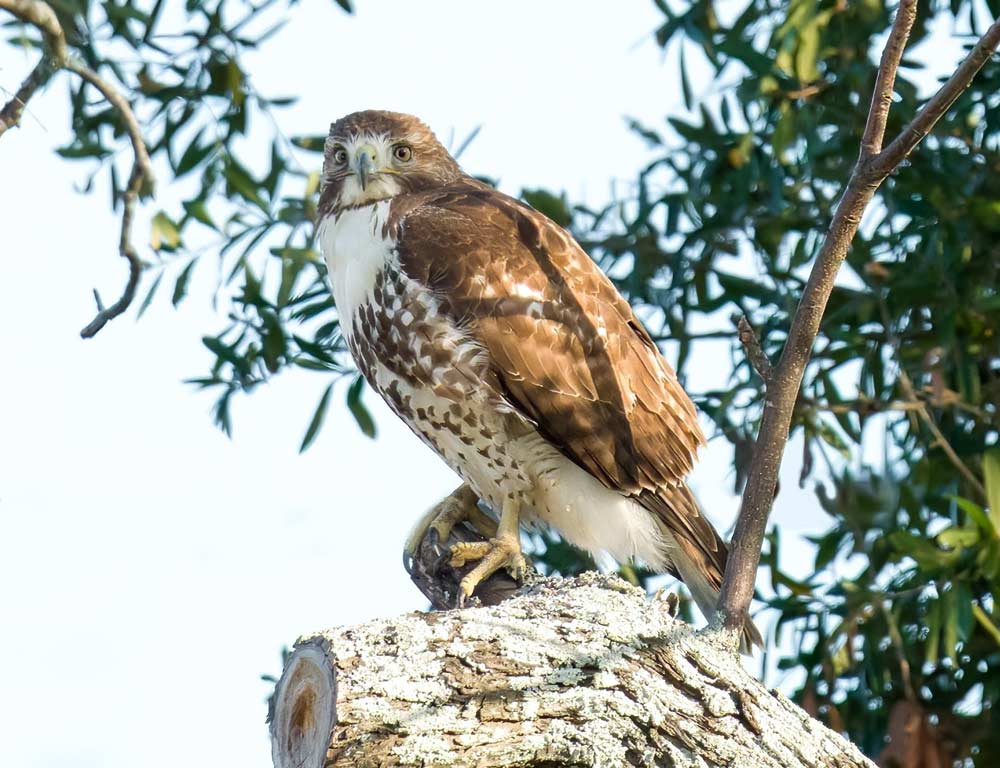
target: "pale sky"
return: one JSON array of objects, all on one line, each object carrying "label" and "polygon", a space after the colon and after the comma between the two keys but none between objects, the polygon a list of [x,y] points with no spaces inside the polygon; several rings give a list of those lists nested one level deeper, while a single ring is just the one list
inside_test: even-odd
[{"label": "pale sky", "polygon": [[[124,282],[124,267],[115,252],[118,224],[101,184],[90,197],[72,191],[86,171],[52,153],[68,137],[65,75],[32,104],[23,126],[0,139],[0,546],[0,765],[25,768],[150,768],[211,765],[270,766],[262,674],[280,672],[279,650],[305,632],[425,607],[401,566],[401,543],[417,516],[457,485],[456,477],[368,392],[381,434],[374,443],[361,435],[338,398],[313,449],[299,456],[297,447],[325,382],[318,374],[284,374],[234,405],[235,438],[230,441],[210,423],[211,397],[181,382],[206,372],[210,357],[198,339],[224,324],[209,308],[210,278],[195,279],[190,298],[175,312],[163,294],[137,324],[133,312],[85,343],[77,334],[93,312],[92,287],[112,298]],[[359,1],[356,17],[346,17],[328,0],[309,0],[292,9],[290,24],[250,62],[255,84],[264,93],[297,95],[299,104],[279,114],[288,135],[324,133],[333,118],[361,108],[383,108],[419,114],[444,138],[484,126],[462,161],[468,170],[500,178],[503,190],[516,194],[523,185],[567,190],[573,200],[606,201],[613,177],[627,183],[650,155],[624,124],[626,114],[655,123],[681,108],[672,67],[648,36],[660,19],[652,3],[506,2],[500,3]],[[728,531],[736,511],[726,443],[714,441],[693,474],[692,485],[713,521]],[[792,560],[806,567],[810,553],[789,549],[795,536],[827,527],[811,493],[797,490],[797,458],[789,462],[775,513]],[[0,45],[0,86],[16,88],[32,61]],[[697,366],[703,376],[722,376],[728,362],[706,357]],[[153,205],[145,208],[136,240],[144,242]],[[163,184],[159,204],[174,199]]]}]

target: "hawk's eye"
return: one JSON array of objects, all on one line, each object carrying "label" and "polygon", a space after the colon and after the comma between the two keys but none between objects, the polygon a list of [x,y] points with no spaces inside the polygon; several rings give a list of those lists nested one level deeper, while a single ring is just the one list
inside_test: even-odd
[{"label": "hawk's eye", "polygon": [[412,157],[412,149],[408,146],[404,144],[394,146],[393,155],[395,159],[401,162],[408,162]]},{"label": "hawk's eye", "polygon": [[343,147],[339,147],[334,150],[333,154],[333,158],[334,162],[338,165],[344,165],[347,160],[347,152]]}]

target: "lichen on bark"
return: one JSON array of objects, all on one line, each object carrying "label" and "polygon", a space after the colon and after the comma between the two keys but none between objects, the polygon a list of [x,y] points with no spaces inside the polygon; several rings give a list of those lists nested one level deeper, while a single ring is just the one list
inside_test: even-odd
[{"label": "lichen on bark", "polygon": [[[783,768],[872,766],[853,745],[809,716],[780,693],[767,689],[747,672],[729,644],[710,632],[698,632],[672,615],[670,601],[648,600],[642,591],[614,577],[590,573],[572,579],[544,578],[501,605],[443,612],[415,613],[317,633],[300,638],[276,690],[272,732],[277,766],[297,764],[304,768],[363,766],[634,766]],[[318,718],[312,734],[301,725],[310,719],[299,701],[297,738],[318,738],[327,746],[316,766],[292,762],[279,745],[295,742],[280,728],[297,697],[282,686],[298,655],[320,652],[329,662],[336,684],[324,687],[336,698],[334,724],[327,734]]]}]

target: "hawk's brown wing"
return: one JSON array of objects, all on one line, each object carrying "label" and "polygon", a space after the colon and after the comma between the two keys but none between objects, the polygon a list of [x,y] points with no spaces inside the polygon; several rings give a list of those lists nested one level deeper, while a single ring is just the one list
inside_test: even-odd
[{"label": "hawk's brown wing", "polygon": [[567,232],[525,204],[470,181],[434,192],[397,198],[393,219],[402,269],[435,292],[446,311],[483,343],[507,399],[537,426],[559,450],[607,486],[634,497],[659,517],[686,551],[717,582],[725,564],[725,547],[682,486],[698,447],[705,442],[692,403],[626,300]]}]

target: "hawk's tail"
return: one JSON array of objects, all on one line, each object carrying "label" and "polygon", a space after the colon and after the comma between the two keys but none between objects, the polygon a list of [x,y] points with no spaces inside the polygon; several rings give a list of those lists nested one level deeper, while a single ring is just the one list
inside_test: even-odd
[{"label": "hawk's tail", "polygon": [[[710,621],[715,614],[728,555],[728,548],[715,529],[702,513],[690,489],[683,483],[675,487],[662,489],[654,499],[642,498],[644,505],[656,512],[657,519],[667,544],[667,554],[675,574],[684,582],[703,615]],[[762,635],[747,615],[741,637],[741,652],[750,655],[753,646],[763,647]]]}]

